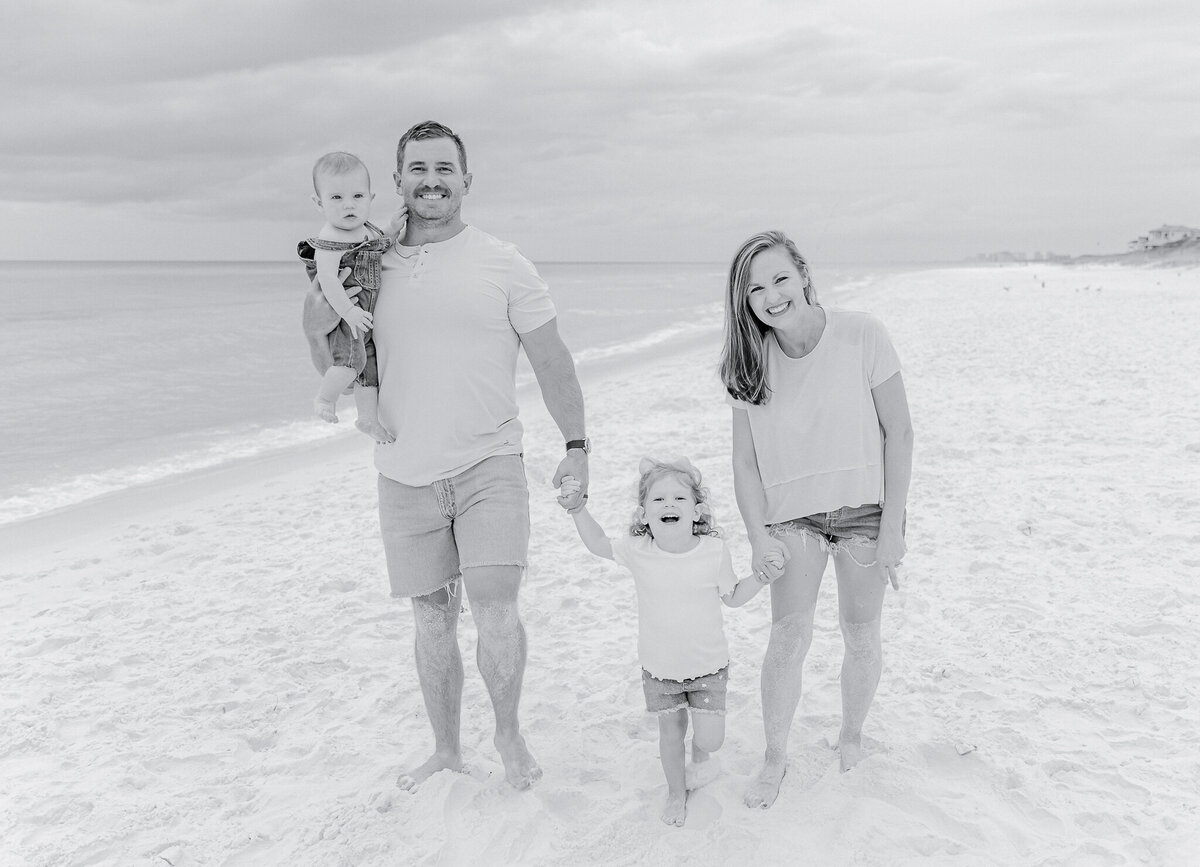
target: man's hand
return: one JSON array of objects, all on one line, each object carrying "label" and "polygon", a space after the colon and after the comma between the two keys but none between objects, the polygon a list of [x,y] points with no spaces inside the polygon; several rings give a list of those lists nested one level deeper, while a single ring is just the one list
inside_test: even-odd
[{"label": "man's hand", "polygon": [[[564,476],[561,481],[557,501],[562,508],[570,512],[575,508],[581,507],[583,501],[578,496],[582,490],[582,486],[577,479],[572,476]],[[572,507],[571,503],[578,501],[581,505]]]},{"label": "man's hand", "polygon": [[589,476],[588,471],[588,458],[586,452],[580,449],[570,450],[560,463],[553,480],[553,486],[557,489],[561,489],[568,478],[571,479],[571,488],[573,492],[565,501],[561,494],[558,501],[567,511],[572,511],[582,506],[587,497]]},{"label": "man's hand", "polygon": [[371,328],[373,318],[371,313],[355,305],[342,316],[344,320],[350,328],[352,336],[357,340],[360,331],[365,332]]}]

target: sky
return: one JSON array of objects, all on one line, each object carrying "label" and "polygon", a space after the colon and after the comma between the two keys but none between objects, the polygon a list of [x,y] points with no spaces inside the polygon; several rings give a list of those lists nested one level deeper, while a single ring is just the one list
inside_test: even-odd
[{"label": "sky", "polygon": [[290,0],[4,0],[0,22],[0,259],[290,260],[297,240],[317,234],[322,220],[311,200],[311,163],[330,149],[356,152],[370,168],[380,223],[397,204],[392,177],[396,139],[414,122],[437,119],[463,136],[474,181],[462,212],[468,222],[516,244],[535,261],[726,261],[744,238],[769,227],[787,231],[813,263],[900,263],[953,261],[1000,250],[1080,254],[1124,251],[1128,240],[1166,222],[1200,227],[1200,18],[1185,0],[810,2],[803,0],[521,0],[360,0],[352,4]]}]

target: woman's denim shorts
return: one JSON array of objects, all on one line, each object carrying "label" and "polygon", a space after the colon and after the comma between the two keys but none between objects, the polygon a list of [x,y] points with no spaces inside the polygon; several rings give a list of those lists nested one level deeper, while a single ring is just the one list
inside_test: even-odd
[{"label": "woman's denim shorts", "polygon": [[[883,508],[878,504],[864,504],[859,506],[849,506],[769,525],[768,532],[773,537],[800,536],[805,543],[811,538],[832,554],[847,553],[858,563],[851,550],[853,546],[875,547],[878,539]],[[874,565],[873,559],[871,563],[859,563],[862,567]]]},{"label": "woman's denim shorts", "polygon": [[489,566],[517,566],[522,568],[526,565],[530,532],[527,483],[521,455],[501,455],[488,458],[457,475],[420,487],[407,486],[381,475],[378,479],[380,525],[393,597],[425,596],[453,583],[465,568]]}]

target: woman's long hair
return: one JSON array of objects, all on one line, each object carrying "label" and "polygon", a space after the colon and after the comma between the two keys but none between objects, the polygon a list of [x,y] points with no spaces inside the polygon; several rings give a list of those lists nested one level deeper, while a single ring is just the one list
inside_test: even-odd
[{"label": "woman's long hair", "polygon": [[754,256],[766,250],[779,247],[786,251],[805,281],[804,296],[809,305],[817,305],[817,299],[808,265],[790,238],[781,231],[760,232],[745,241],[733,258],[730,268],[725,301],[724,343],[720,366],[720,375],[728,393],[734,398],[757,406],[769,400],[769,389],[766,382],[766,337],[770,328],[755,316],[748,303],[749,269]]}]

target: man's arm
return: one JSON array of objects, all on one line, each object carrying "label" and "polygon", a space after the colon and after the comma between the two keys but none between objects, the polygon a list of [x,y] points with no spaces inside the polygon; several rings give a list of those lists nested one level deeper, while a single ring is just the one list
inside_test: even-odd
[{"label": "man's arm", "polygon": [[[556,317],[536,329],[519,335],[540,387],[545,405],[561,432],[565,441],[584,439],[586,434],[583,397],[572,357],[557,331],[557,321]],[[575,500],[566,507],[574,509],[586,498],[588,487],[588,458],[584,449],[571,449],[561,461],[553,480],[554,487],[558,489],[564,476],[573,476],[581,485]]]}]

